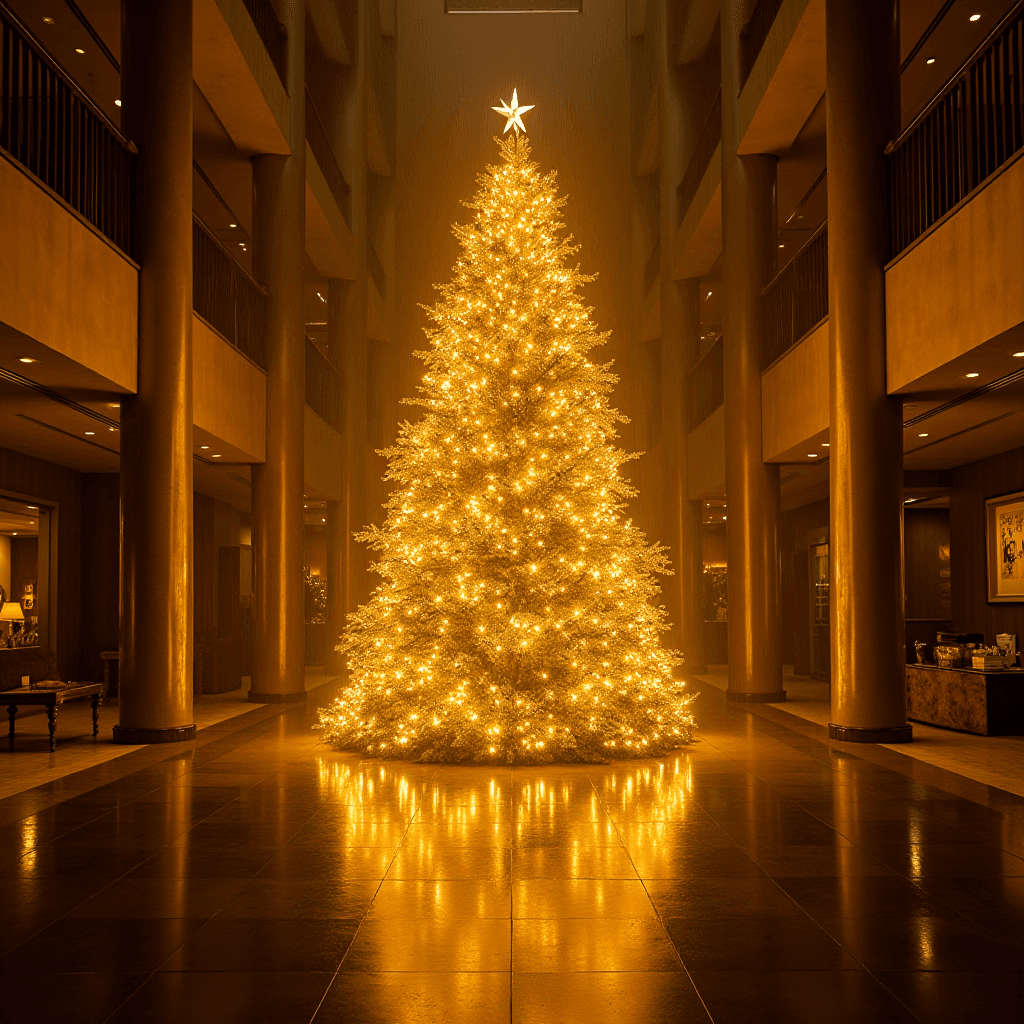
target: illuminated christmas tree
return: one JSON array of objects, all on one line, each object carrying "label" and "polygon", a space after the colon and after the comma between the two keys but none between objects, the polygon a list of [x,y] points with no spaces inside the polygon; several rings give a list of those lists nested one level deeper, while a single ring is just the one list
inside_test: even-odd
[{"label": "illuminated christmas tree", "polygon": [[318,723],[331,744],[373,756],[518,764],[649,756],[676,748],[693,735],[689,701],[672,671],[682,660],[659,642],[666,620],[654,574],[669,572],[663,548],[651,544],[623,514],[625,501],[635,493],[618,473],[630,456],[615,447],[616,424],[626,419],[607,404],[617,377],[587,355],[608,336],[595,331],[578,291],[591,278],[565,265],[578,248],[562,235],[554,173],[543,175],[530,156],[516,94],[500,109],[508,118],[500,165],[480,176],[472,223],[454,227],[462,252],[429,317],[433,322],[420,397],[406,400],[427,410],[416,423],[402,423],[396,445],[385,452],[394,484],[383,528],[372,527],[359,537],[381,556],[374,569],[384,578],[369,601],[353,615],[338,648],[348,656],[349,683]]}]

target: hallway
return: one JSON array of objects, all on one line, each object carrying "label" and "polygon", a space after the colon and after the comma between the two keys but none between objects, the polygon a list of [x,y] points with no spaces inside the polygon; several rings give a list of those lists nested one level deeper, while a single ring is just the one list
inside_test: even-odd
[{"label": "hallway", "polygon": [[18,821],[10,821],[15,798],[0,803],[4,1020],[11,1021],[217,1022],[572,1021],[659,1024],[694,1021],[879,1022],[1021,1021],[1024,934],[1024,799],[994,791],[987,807],[725,706],[711,691],[702,697],[700,741],[661,761],[516,770],[370,762],[327,750],[310,730],[311,713],[295,708],[196,750],[184,748],[169,759]]}]

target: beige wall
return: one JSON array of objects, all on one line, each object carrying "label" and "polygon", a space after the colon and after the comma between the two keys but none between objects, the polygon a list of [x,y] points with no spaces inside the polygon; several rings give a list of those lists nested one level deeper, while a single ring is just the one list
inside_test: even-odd
[{"label": "beige wall", "polygon": [[764,462],[777,459],[829,427],[829,347],[827,320],[762,374],[762,450]]},{"label": "beige wall", "polygon": [[[525,118],[535,158],[544,170],[557,169],[560,191],[570,198],[563,217],[581,247],[578,258],[583,270],[600,276],[585,292],[598,328],[614,332],[598,359],[614,358],[621,381],[613,400],[635,422],[623,428],[623,445],[633,450],[643,449],[644,404],[650,391],[642,378],[643,355],[633,344],[636,325],[630,309],[632,262],[628,41],[625,4],[612,0],[585,3],[579,14],[445,16],[441,0],[401,4],[398,10],[396,332],[388,351],[374,355],[370,401],[378,410],[390,444],[399,420],[416,416],[416,409],[398,405],[399,398],[412,395],[424,365],[410,354],[426,345],[422,330],[427,320],[418,304],[435,302],[433,284],[447,281],[458,250],[449,225],[469,220],[470,212],[459,204],[476,192],[476,176],[498,159],[493,137],[500,134],[505,122],[490,109],[518,89],[520,103],[537,105]],[[374,484],[385,464],[372,455],[370,514],[378,522],[384,486]],[[633,478],[643,477],[644,467],[633,464]]]},{"label": "beige wall", "polygon": [[0,322],[83,365],[123,389],[136,390],[138,272],[123,255],[11,163],[0,156]]},{"label": "beige wall", "polygon": [[193,315],[193,419],[195,425],[223,441],[254,461],[261,462],[266,459],[266,375],[198,317]]},{"label": "beige wall", "polygon": [[1024,160],[1017,160],[961,209],[922,240],[886,272],[888,390],[892,394],[940,366],[1024,321]]}]

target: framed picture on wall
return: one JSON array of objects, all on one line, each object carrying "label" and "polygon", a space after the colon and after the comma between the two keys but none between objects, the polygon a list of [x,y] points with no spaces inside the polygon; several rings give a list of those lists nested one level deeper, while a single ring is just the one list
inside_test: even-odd
[{"label": "framed picture on wall", "polygon": [[993,603],[1024,603],[1024,491],[986,499],[985,503],[986,523],[986,547],[988,590],[988,602]]}]

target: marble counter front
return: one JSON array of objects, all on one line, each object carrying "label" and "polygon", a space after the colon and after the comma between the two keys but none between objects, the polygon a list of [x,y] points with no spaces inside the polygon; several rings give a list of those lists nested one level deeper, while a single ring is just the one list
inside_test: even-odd
[{"label": "marble counter front", "polygon": [[947,668],[929,664],[907,664],[906,676],[909,720],[985,735],[1024,735],[1024,669],[991,672],[970,668]]}]

